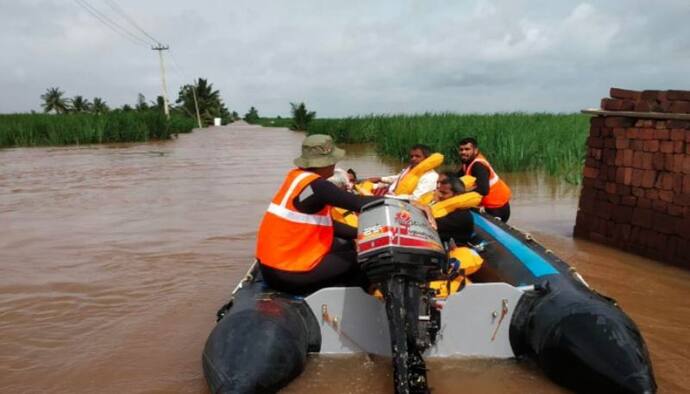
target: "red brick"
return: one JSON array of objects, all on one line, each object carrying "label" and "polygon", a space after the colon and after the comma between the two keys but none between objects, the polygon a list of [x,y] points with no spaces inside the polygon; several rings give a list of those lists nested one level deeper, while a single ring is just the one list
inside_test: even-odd
[{"label": "red brick", "polygon": [[633,208],[629,206],[617,206],[613,208],[613,213],[612,218],[615,223],[630,223],[632,214],[633,212]]},{"label": "red brick", "polygon": [[[685,207],[690,207],[690,194],[684,193],[678,193],[680,194],[675,194],[673,200],[673,204]],[[684,214],[685,216],[685,211]]]},{"label": "red brick", "polygon": [[599,169],[590,167],[585,167],[583,171],[583,177],[588,178],[595,178],[597,177],[599,173]]},{"label": "red brick", "polygon": [[[627,185],[623,184],[618,184],[617,187],[617,194],[619,194],[621,196],[627,196],[631,195],[631,187]],[[630,173],[632,174],[632,169],[630,169]]]},{"label": "red brick", "polygon": [[663,129],[661,130],[655,130],[654,134],[654,138],[658,140],[665,140],[670,138],[670,131],[667,129]]},{"label": "red brick", "polygon": [[654,189],[647,189],[645,192],[645,198],[646,198],[653,201],[657,199],[659,194],[658,190]]},{"label": "red brick", "polygon": [[612,149],[604,149],[603,154],[603,162],[608,165],[615,165],[616,151]]},{"label": "red brick", "polygon": [[612,87],[609,94],[613,98],[638,100],[641,96],[641,92],[633,90],[623,89]]},{"label": "red brick", "polygon": [[620,227],[620,235],[622,240],[627,241],[630,239],[631,233],[631,226],[628,224],[621,224]]},{"label": "red brick", "polygon": [[606,117],[605,122],[606,127],[614,128],[623,127],[623,128],[632,127],[635,123],[635,119],[627,117],[612,116],[610,117]]},{"label": "red brick", "polygon": [[614,206],[620,205],[621,198],[620,195],[616,194],[607,194],[607,201],[613,205]]},{"label": "red brick", "polygon": [[638,137],[639,128],[627,128],[626,131],[626,137],[630,139],[633,139]]},{"label": "red brick", "polygon": [[637,187],[641,186],[642,180],[643,170],[639,169],[633,169],[631,184],[633,187]]},{"label": "red brick", "polygon": [[671,129],[670,135],[670,139],[674,141],[681,141],[685,140],[686,134],[686,133],[690,133],[690,130],[686,130],[678,128],[673,128],[675,129]]},{"label": "red brick", "polygon": [[648,100],[642,99],[637,101],[634,109],[635,112],[660,112],[662,109],[661,105],[657,101],[653,100]]},{"label": "red brick", "polygon": [[637,202],[637,198],[633,196],[623,196],[621,199],[621,204],[627,206],[635,206],[636,202]]},{"label": "red brick", "polygon": [[673,191],[669,190],[661,190],[663,191],[659,191],[659,199],[668,203],[669,203],[673,202],[674,196],[674,195]]},{"label": "red brick", "polygon": [[[600,176],[595,179],[594,182],[594,189],[599,190],[603,190],[605,186],[605,180],[602,178],[606,178],[605,177],[601,175],[603,173],[605,173],[605,171],[601,171],[600,169],[599,173],[600,171]],[[602,195],[602,199],[605,199],[605,192],[603,197]]]},{"label": "red brick", "polygon": [[614,99],[604,98],[601,102],[602,109],[612,111],[630,111],[634,110],[635,106],[635,101],[630,100]]},{"label": "red brick", "polygon": [[686,239],[690,239],[690,219],[686,218],[682,218],[684,219],[679,219],[675,224],[675,233],[680,236]]},{"label": "red brick", "polygon": [[653,201],[652,202],[652,209],[655,211],[662,212],[666,212],[668,204],[667,202],[660,200],[655,200]]},{"label": "red brick", "polygon": [[613,136],[616,138],[622,138],[626,137],[626,130],[628,129],[622,128],[614,128],[613,131]]},{"label": "red brick", "polygon": [[633,155],[632,166],[633,168],[642,169],[643,167],[643,152],[637,151],[635,151]]},{"label": "red brick", "polygon": [[615,166],[620,167],[624,166],[623,165],[623,157],[624,155],[623,150],[617,150],[615,156]]},{"label": "red brick", "polygon": [[601,136],[604,137],[610,137],[612,134],[612,128],[610,127],[602,127],[601,130]]},{"label": "red brick", "polygon": [[599,168],[600,164],[601,163],[597,160],[591,157],[587,157],[585,161],[585,166],[591,167],[594,168]]},{"label": "red brick", "polygon": [[653,127],[654,125],[654,121],[649,119],[645,119],[643,120],[641,119],[637,121],[636,120],[635,127],[642,128],[646,128]]},{"label": "red brick", "polygon": [[675,101],[671,103],[670,112],[675,113],[690,113],[690,101]]},{"label": "red brick", "polygon": [[650,169],[651,170],[645,170],[643,173],[642,177],[641,186],[645,188],[649,188],[653,187],[655,182],[656,173],[655,171]]},{"label": "red brick", "polygon": [[683,141],[674,141],[674,153],[683,153],[684,151],[685,146],[685,142]]},{"label": "red brick", "polygon": [[643,153],[642,156],[642,168],[645,169],[652,169],[653,167],[653,157],[654,157],[653,153]]},{"label": "red brick", "polygon": [[590,150],[591,156],[597,160],[600,160],[602,155],[602,150],[600,149],[592,148],[588,149]]},{"label": "red brick", "polygon": [[628,167],[632,166],[633,162],[634,151],[630,149],[627,149],[623,151],[623,165],[627,167]]},{"label": "red brick", "polygon": [[677,223],[678,219],[672,216],[666,214],[660,213],[654,213],[653,216],[653,229],[662,233],[667,234],[673,234],[677,227]]},{"label": "red brick", "polygon": [[[685,174],[690,174],[690,156],[686,156],[683,158],[682,171]],[[675,156],[679,156],[681,155],[677,155]]]},{"label": "red brick", "polygon": [[663,170],[664,168],[665,162],[665,158],[664,154],[658,152],[653,155],[652,163],[653,169],[658,170]]},{"label": "red brick", "polygon": [[611,137],[604,139],[604,147],[607,148],[615,148],[616,144],[615,139]]},{"label": "red brick", "polygon": [[[644,142],[644,145],[643,150],[646,152],[656,152],[659,150],[659,146],[660,144],[658,140],[652,139],[654,140],[648,140]],[[618,139],[616,142],[616,146],[618,149]],[[627,147],[626,145],[624,148]]]},{"label": "red brick", "polygon": [[605,187],[605,191],[609,194],[616,194],[616,183],[614,182],[607,182]]},{"label": "red brick", "polygon": [[660,172],[655,185],[656,190],[657,189],[666,190],[672,190],[673,186],[673,174],[666,172],[662,172],[661,174]]},{"label": "red brick", "polygon": [[684,120],[670,119],[672,120],[668,120],[670,130],[676,128],[680,129],[689,129],[690,127],[690,121],[688,120]]},{"label": "red brick", "polygon": [[637,226],[644,228],[650,228],[652,224],[653,211],[649,209],[635,208],[633,211],[631,219],[631,224]]},{"label": "red brick", "polygon": [[690,193],[690,175],[685,175],[683,176],[682,193]]},{"label": "red brick", "polygon": [[612,204],[606,201],[598,201],[595,203],[595,207],[596,215],[600,218],[606,220],[610,219],[611,216]]},{"label": "red brick", "polygon": [[606,179],[610,181],[615,182],[616,176],[616,166],[612,165],[607,168],[607,175]]},{"label": "red brick", "polygon": [[652,128],[642,128],[638,133],[638,138],[641,139],[646,140],[650,140],[654,138],[654,133],[655,135],[656,130]]},{"label": "red brick", "polygon": [[683,208],[673,204],[669,204],[668,207],[668,213],[673,216],[681,216],[683,213]]},{"label": "red brick", "polygon": [[672,190],[676,193],[681,193],[683,189],[684,175],[680,174],[673,174],[673,185]]},{"label": "red brick", "polygon": [[[690,102],[690,91],[676,90],[668,90],[667,93],[667,99],[670,100],[689,100]],[[626,97],[616,97],[619,98],[628,98]],[[612,94],[611,97],[615,97]]]},{"label": "red brick", "polygon": [[673,141],[662,141],[660,144],[659,150],[663,153],[673,153],[674,149]]},{"label": "red brick", "polygon": [[667,129],[667,121],[665,120],[659,120],[655,122],[655,132],[658,130]]},{"label": "red brick", "polygon": [[597,148],[602,148],[603,146],[603,139],[599,137],[593,137],[589,136],[588,139],[587,145],[590,147]]},{"label": "red brick", "polygon": [[650,199],[644,198],[638,198],[638,203],[637,207],[643,209],[650,209],[651,207],[652,202]]},{"label": "red brick", "polygon": [[[645,191],[644,189],[637,187],[633,187],[631,191],[633,196],[640,198],[644,197]],[[634,172],[633,173],[634,175]]]},{"label": "red brick", "polygon": [[659,90],[645,90],[641,92],[641,94],[640,98],[643,100],[659,100],[662,92]]}]

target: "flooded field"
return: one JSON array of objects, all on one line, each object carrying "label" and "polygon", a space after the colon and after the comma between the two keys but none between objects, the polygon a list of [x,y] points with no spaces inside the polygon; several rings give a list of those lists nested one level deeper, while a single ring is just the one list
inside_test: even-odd
[{"label": "flooded field", "polygon": [[[208,392],[201,370],[201,349],[215,321],[215,313],[252,261],[257,224],[269,201],[299,151],[302,135],[282,129],[239,126],[210,128],[163,143],[0,150],[0,392],[120,393],[125,392]],[[585,241],[571,238],[579,188],[534,174],[502,174],[515,192],[510,223],[530,233],[579,271],[595,289],[618,300],[640,328],[648,344],[660,392],[675,393],[690,390],[690,379],[685,372],[690,366],[690,272]],[[538,393],[564,393],[529,362],[451,359],[429,361],[430,381],[435,393],[472,392]],[[314,356],[303,374],[283,391],[291,393],[329,391],[352,393],[392,393],[389,360]],[[369,146],[346,146],[349,156],[340,166],[354,168],[362,176],[393,173],[399,164],[380,160]]]}]

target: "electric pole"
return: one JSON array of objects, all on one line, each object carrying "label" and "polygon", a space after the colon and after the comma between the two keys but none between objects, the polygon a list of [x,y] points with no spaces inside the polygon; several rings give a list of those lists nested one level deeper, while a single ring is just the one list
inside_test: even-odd
[{"label": "electric pole", "polygon": [[170,116],[169,111],[169,103],[167,87],[165,75],[164,60],[163,61],[162,50],[168,50],[170,46],[164,46],[158,42],[158,46],[152,47],[152,50],[157,50],[159,54],[160,64],[161,73],[162,87],[164,102],[164,111],[167,118],[169,119]]}]

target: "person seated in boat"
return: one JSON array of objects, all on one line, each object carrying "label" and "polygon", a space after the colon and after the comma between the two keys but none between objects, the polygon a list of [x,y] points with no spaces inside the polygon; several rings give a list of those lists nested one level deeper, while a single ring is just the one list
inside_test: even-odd
[{"label": "person seated in boat", "polygon": [[[469,242],[474,232],[474,223],[472,215],[468,208],[456,209],[444,216],[436,219],[437,230],[442,241],[449,242],[452,237],[457,244],[463,244]],[[439,174],[437,185],[431,205],[438,202],[447,200],[455,196],[465,193],[465,186],[453,171],[447,171]]]},{"label": "person seated in boat", "polygon": [[316,134],[304,138],[301,156],[294,160],[295,168],[289,171],[282,185],[272,200],[260,224],[257,236],[256,256],[265,282],[274,289],[294,294],[308,294],[321,288],[336,285],[366,285],[366,279],[359,269],[353,241],[356,237],[356,229],[333,221],[329,212],[333,206],[359,212],[363,205],[382,197],[370,196],[359,196],[342,190],[326,179],[333,175],[336,162],[344,157],[345,151],[335,146],[330,136]]},{"label": "person seated in boat", "polygon": [[351,168],[347,169],[348,179],[351,185],[353,185],[353,186],[358,183],[357,176],[356,172]]},{"label": "person seated in boat", "polygon": [[328,180],[342,190],[350,192],[352,189],[353,185],[350,181],[350,179],[346,170],[339,168],[335,168],[334,173]]},{"label": "person seated in boat", "polygon": [[511,197],[511,191],[507,184],[498,176],[488,161],[479,151],[477,139],[470,137],[461,140],[458,145],[458,153],[460,157],[462,165],[457,176],[461,177],[465,175],[470,175],[476,178],[476,186],[475,191],[484,196],[481,203],[487,213],[495,217],[500,218],[503,222],[507,222],[510,216],[510,208],[509,201]]},{"label": "person seated in boat", "polygon": [[[422,144],[416,144],[409,149],[409,164],[398,174],[389,176],[368,178],[369,181],[376,183],[384,184],[374,190],[374,194],[379,195],[390,194],[394,194],[400,197],[405,197],[411,200],[417,200],[424,194],[435,189],[438,173],[433,169],[428,170],[421,174],[415,174],[413,169],[421,163],[431,155],[431,148]],[[399,184],[404,180],[406,176],[418,176],[418,180],[415,187],[409,194],[401,193],[397,189]]]}]

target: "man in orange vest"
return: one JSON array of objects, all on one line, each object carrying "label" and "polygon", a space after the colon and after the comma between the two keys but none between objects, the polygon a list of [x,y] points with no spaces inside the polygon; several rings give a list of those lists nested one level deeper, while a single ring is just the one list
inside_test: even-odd
[{"label": "man in orange vest", "polygon": [[488,161],[479,151],[476,139],[471,137],[462,139],[459,143],[458,148],[458,152],[460,156],[462,167],[458,174],[459,177],[466,175],[470,175],[476,178],[476,186],[475,191],[484,196],[481,203],[487,213],[495,217],[500,218],[503,222],[507,222],[510,216],[510,207],[509,202],[511,195],[511,190],[503,180],[501,180]]},{"label": "man in orange vest", "polygon": [[294,160],[295,168],[289,171],[284,182],[272,200],[261,222],[257,237],[256,255],[264,279],[271,288],[294,294],[308,294],[321,288],[339,284],[364,285],[366,281],[360,272],[353,241],[356,237],[356,229],[332,220],[330,213],[333,206],[359,212],[363,205],[382,197],[356,195],[342,190],[328,180],[334,173],[335,163],[344,157],[345,151],[336,147],[330,136],[317,134],[306,137],[303,142],[301,156]]}]

